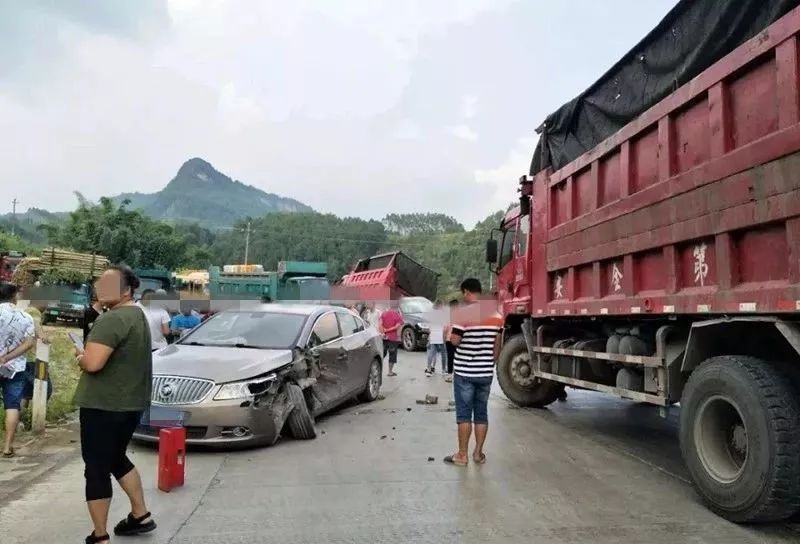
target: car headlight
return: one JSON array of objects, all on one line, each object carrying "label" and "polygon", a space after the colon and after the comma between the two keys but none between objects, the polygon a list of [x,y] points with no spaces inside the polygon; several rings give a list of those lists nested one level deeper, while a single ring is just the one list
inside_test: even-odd
[{"label": "car headlight", "polygon": [[84,308],[84,306],[80,304],[72,304],[71,307],[71,309],[76,310],[83,310]]},{"label": "car headlight", "polygon": [[426,331],[430,329],[430,325],[427,323],[419,323],[418,326],[421,330],[426,330]]},{"label": "car headlight", "polygon": [[264,392],[269,388],[271,384],[277,378],[274,373],[269,375],[243,381],[224,384],[214,397],[214,400],[230,400],[245,399]]}]

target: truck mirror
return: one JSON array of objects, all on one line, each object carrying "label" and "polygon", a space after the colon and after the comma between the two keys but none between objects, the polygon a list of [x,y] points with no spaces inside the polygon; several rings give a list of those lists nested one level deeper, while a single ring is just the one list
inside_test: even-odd
[{"label": "truck mirror", "polygon": [[492,264],[497,262],[498,254],[498,245],[497,240],[493,239],[489,239],[486,243],[486,262]]},{"label": "truck mirror", "polygon": [[520,215],[523,216],[529,215],[531,212],[531,204],[530,197],[524,195],[519,198],[520,210]]}]

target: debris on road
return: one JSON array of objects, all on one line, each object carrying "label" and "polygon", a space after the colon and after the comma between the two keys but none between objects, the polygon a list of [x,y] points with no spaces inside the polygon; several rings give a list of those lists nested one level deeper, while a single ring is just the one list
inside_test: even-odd
[{"label": "debris on road", "polygon": [[428,462],[432,462],[436,460],[435,459],[434,457],[428,457]]},{"label": "debris on road", "polygon": [[456,406],[456,404],[455,400],[450,400],[448,404],[448,406],[452,407]]},{"label": "debris on road", "polygon": [[406,412],[411,412],[412,410],[411,406],[410,408],[409,406],[406,410],[408,411]]},{"label": "debris on road", "polygon": [[430,395],[426,395],[425,399],[425,403],[429,405],[433,405],[438,404],[438,400],[439,400],[438,396]]},{"label": "debris on road", "polygon": [[387,435],[383,435],[379,438],[382,440],[386,439],[387,437]]}]

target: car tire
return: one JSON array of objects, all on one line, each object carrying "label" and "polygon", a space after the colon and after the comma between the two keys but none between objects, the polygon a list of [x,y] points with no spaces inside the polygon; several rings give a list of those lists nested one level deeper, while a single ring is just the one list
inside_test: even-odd
[{"label": "car tire", "polygon": [[372,402],[378,399],[382,382],[382,363],[379,359],[375,359],[371,363],[367,379],[367,383],[363,391],[359,396],[359,400],[363,402]]},{"label": "car tire", "polygon": [[727,520],[738,523],[782,521],[790,517],[800,509],[800,413],[800,406],[790,379],[778,366],[756,358],[741,356],[721,356],[708,359],[692,372],[685,388],[681,402],[680,441],[683,457],[698,493],[711,510]]},{"label": "car tire", "polygon": [[417,335],[412,327],[406,327],[402,330],[401,337],[401,344],[404,350],[411,352],[416,351],[417,347]]},{"label": "car tire", "polygon": [[314,419],[308,409],[305,397],[301,388],[294,384],[286,384],[286,391],[289,400],[294,406],[287,418],[286,424],[293,438],[301,440],[307,440],[316,438],[316,432]]},{"label": "car tire", "polygon": [[499,384],[505,395],[517,406],[543,408],[557,400],[565,389],[562,384],[548,380],[543,380],[531,376],[530,358],[525,341],[521,334],[505,340],[498,359],[496,371]]}]

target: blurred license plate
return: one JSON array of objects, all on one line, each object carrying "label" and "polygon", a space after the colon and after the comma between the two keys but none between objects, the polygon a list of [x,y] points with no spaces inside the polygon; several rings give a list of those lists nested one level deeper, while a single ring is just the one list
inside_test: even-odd
[{"label": "blurred license plate", "polygon": [[52,310],[48,313],[51,315],[58,316],[60,313],[61,312],[54,310]]},{"label": "blurred license plate", "polygon": [[186,419],[186,413],[184,412],[163,407],[155,406],[151,406],[149,410],[143,413],[140,425],[147,426],[155,428],[183,426]]}]

